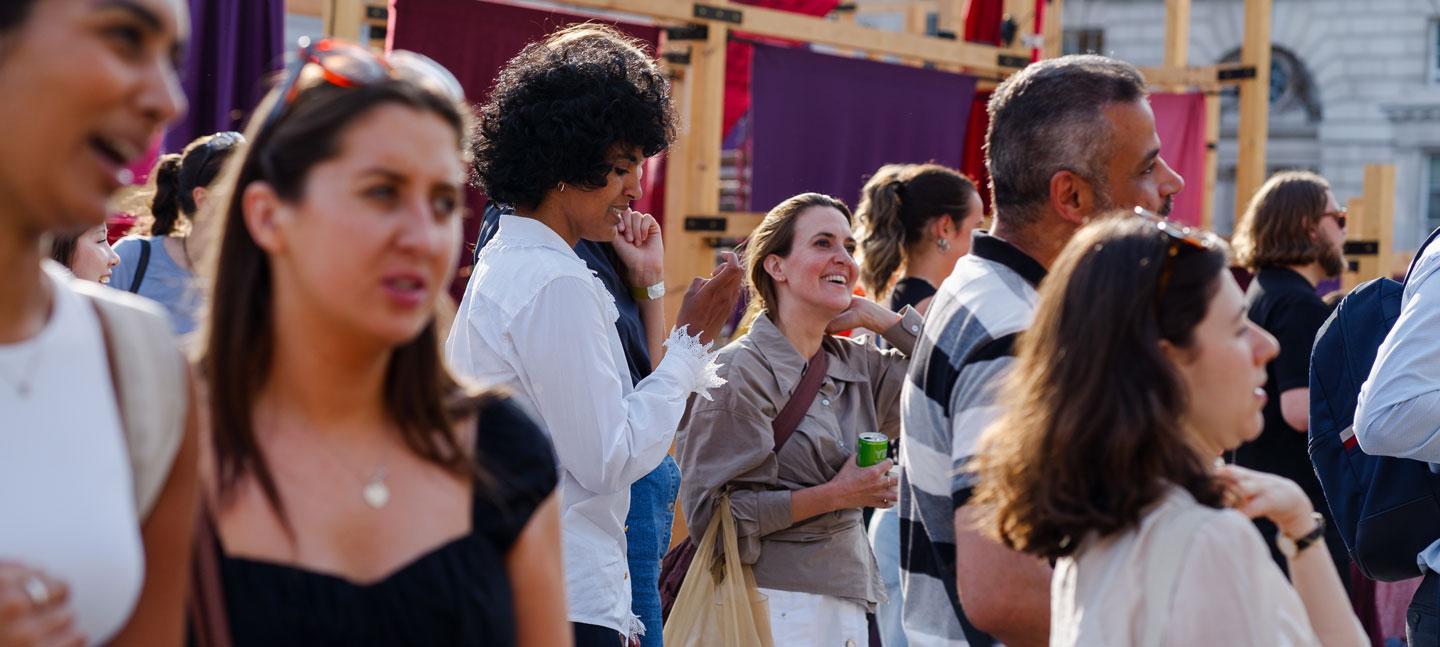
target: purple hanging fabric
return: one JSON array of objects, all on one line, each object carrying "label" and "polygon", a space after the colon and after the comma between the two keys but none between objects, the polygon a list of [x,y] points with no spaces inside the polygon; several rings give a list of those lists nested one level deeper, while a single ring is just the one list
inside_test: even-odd
[{"label": "purple hanging fabric", "polygon": [[189,112],[166,133],[165,146],[167,151],[178,151],[196,137],[220,131],[242,129],[251,111],[264,94],[267,75],[283,66],[284,38],[284,0],[189,0],[192,28],[182,79],[189,106]]},{"label": "purple hanging fabric", "polygon": [[964,136],[976,83],[974,77],[906,66],[820,54],[802,49],[757,45],[753,62],[752,92],[753,174],[750,209],[764,212],[790,196],[807,191],[826,193],[854,206],[865,179],[883,164],[934,162],[957,169],[961,165]]}]

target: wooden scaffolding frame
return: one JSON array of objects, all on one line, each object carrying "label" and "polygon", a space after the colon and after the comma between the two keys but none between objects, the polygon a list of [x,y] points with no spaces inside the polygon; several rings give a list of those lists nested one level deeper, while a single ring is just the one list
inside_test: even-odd
[{"label": "wooden scaffolding frame", "polygon": [[[761,214],[721,212],[720,185],[725,46],[731,31],[829,46],[843,52],[902,65],[926,65],[997,82],[1030,62],[1033,50],[1048,58],[1060,55],[1063,0],[1004,0],[1006,12],[1017,24],[1017,37],[1009,48],[970,43],[952,37],[962,31],[964,0],[877,0],[877,4],[905,11],[907,32],[883,31],[855,24],[856,5],[845,1],[834,20],[739,4],[725,0],[551,0],[558,7],[642,16],[670,29],[662,46],[673,78],[677,113],[684,119],[677,140],[668,153],[665,214],[667,315],[673,319],[690,278],[708,274],[715,261],[711,240],[745,236],[758,222]],[[1203,192],[1203,224],[1209,227],[1213,205],[1219,131],[1219,91],[1226,85],[1238,86],[1240,109],[1235,201],[1238,214],[1265,179],[1271,44],[1272,0],[1245,0],[1244,40],[1239,64],[1190,66],[1188,60],[1190,0],[1166,0],[1164,65],[1141,69],[1151,86],[1168,91],[1196,90],[1207,93],[1206,160],[1204,178],[1187,178]],[[383,0],[289,0],[292,11],[322,15],[327,34],[346,35],[373,18],[372,5],[383,6]],[[1034,34],[1037,2],[1044,4],[1043,34]],[[941,36],[926,35],[926,17],[933,11]]]}]

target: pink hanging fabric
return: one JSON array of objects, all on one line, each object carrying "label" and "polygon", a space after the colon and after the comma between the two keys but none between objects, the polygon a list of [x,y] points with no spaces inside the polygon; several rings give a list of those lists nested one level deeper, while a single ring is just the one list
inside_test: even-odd
[{"label": "pink hanging fabric", "polygon": [[1155,117],[1156,127],[1161,143],[1161,156],[1186,182],[1186,188],[1174,198],[1172,218],[1191,226],[1198,226],[1202,220],[1204,168],[1206,147],[1205,134],[1205,96],[1201,93],[1172,94],[1158,93],[1150,95],[1150,101]]}]

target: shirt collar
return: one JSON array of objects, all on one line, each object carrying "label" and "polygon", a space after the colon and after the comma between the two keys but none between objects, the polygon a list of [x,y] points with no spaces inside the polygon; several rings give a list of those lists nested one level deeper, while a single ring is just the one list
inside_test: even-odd
[{"label": "shirt collar", "polygon": [[[801,357],[789,340],[763,311],[752,323],[748,335],[774,375],[782,394],[792,394],[798,385],[809,358]],[[845,343],[828,335],[822,341],[822,347],[829,350],[826,375],[832,381],[861,382],[866,376],[841,359],[835,351],[835,344]]]},{"label": "shirt collar", "polygon": [[976,230],[972,235],[972,243],[970,253],[982,258],[1002,265],[1015,272],[1037,289],[1048,273],[1046,268],[1031,257],[1009,243],[984,231]]},{"label": "shirt collar", "polygon": [[502,213],[499,222],[499,229],[495,237],[512,243],[529,244],[552,248],[562,251],[568,256],[579,258],[571,247],[552,228],[533,218],[506,213]]}]

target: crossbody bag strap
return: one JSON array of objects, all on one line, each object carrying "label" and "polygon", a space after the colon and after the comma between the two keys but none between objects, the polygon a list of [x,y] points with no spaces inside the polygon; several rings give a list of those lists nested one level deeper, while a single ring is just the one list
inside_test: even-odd
[{"label": "crossbody bag strap", "polygon": [[149,239],[142,238],[140,255],[135,273],[128,291],[132,293],[137,293],[144,279],[148,266],[151,254],[151,247],[152,241]]},{"label": "crossbody bag strap", "polygon": [[821,347],[810,359],[795,390],[786,404],[773,421],[772,426],[774,433],[774,451],[778,453],[796,429],[818,394],[828,367],[828,358],[822,343]]}]

